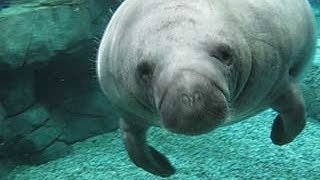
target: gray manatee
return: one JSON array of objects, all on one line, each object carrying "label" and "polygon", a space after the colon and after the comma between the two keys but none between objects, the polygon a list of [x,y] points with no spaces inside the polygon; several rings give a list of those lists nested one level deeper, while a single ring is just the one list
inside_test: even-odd
[{"label": "gray manatee", "polygon": [[120,126],[125,146],[129,156],[136,165],[151,173],[164,177],[172,175],[175,170],[166,157],[146,143],[146,131],[151,126],[160,126],[172,132],[188,135],[197,135],[209,132],[216,128],[243,120],[256,114],[268,108],[272,108],[279,113],[274,120],[271,132],[271,141],[277,145],[283,145],[292,141],[305,128],[305,112],[304,101],[298,86],[297,81],[299,76],[308,63],[314,52],[316,39],[315,20],[307,0],[167,0],[125,0],[113,16],[104,34],[98,51],[97,70],[99,81],[105,94],[121,115]]}]

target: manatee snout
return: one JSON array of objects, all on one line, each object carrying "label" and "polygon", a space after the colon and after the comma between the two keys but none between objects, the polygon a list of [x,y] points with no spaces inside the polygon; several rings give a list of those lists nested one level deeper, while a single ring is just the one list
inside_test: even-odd
[{"label": "manatee snout", "polygon": [[196,135],[209,132],[220,125],[226,117],[228,113],[228,108],[225,96],[220,88],[210,79],[204,75],[190,70],[183,70],[172,77],[171,80],[161,96],[158,107],[162,121],[163,126],[170,131],[188,135]]}]

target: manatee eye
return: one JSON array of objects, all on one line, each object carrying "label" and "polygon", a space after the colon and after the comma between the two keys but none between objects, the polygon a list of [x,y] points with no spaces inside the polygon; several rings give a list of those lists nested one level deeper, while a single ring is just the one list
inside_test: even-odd
[{"label": "manatee eye", "polygon": [[232,65],[233,63],[233,52],[230,46],[229,46],[225,44],[220,44],[216,46],[209,52],[210,56],[215,58],[222,62],[224,64],[228,66]]},{"label": "manatee eye", "polygon": [[154,64],[153,64],[149,62],[141,62],[141,63],[137,65],[136,75],[136,79],[138,83],[145,85],[147,85],[151,84],[153,77],[154,68]]}]

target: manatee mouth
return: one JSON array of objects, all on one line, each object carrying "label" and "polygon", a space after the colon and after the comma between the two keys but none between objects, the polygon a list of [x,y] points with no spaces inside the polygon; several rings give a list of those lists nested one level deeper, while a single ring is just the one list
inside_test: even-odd
[{"label": "manatee mouth", "polygon": [[189,69],[185,69],[180,77],[178,77],[170,83],[164,91],[159,101],[158,110],[160,114],[164,127],[172,132],[190,135],[196,135],[206,133],[212,130],[222,124],[228,113],[228,108],[225,93],[213,80],[202,74]]},{"label": "manatee mouth", "polygon": [[[226,99],[228,97],[226,92],[225,91],[224,89],[219,86],[210,78],[206,75],[195,71],[193,69],[183,68],[185,69],[181,69],[184,71],[193,73],[203,77],[209,81],[211,85],[221,92]],[[171,82],[170,82],[168,86],[166,86],[164,91],[161,96],[157,107],[158,110],[161,110],[163,102],[168,93],[169,90],[172,84],[173,85],[176,83],[173,81]]]}]

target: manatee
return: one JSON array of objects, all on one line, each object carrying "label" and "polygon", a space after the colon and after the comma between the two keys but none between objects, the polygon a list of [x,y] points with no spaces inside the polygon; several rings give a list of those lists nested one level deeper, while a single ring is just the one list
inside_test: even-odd
[{"label": "manatee", "polygon": [[275,110],[278,114],[275,118],[272,126],[270,138],[275,145],[282,145],[292,142],[299,133],[304,129],[306,122],[304,100],[299,89],[298,80],[303,71],[307,66],[314,52],[316,39],[315,19],[307,0],[243,0],[239,1],[231,0],[125,0],[113,15],[105,31],[99,46],[97,61],[97,71],[99,82],[103,91],[114,107],[121,116],[120,127],[125,147],[131,160],[139,167],[158,176],[166,177],[175,173],[175,169],[166,157],[147,143],[146,134],[149,127],[154,126],[162,127],[171,132],[187,135],[197,135],[211,132],[216,128],[244,120],[268,108]]}]

